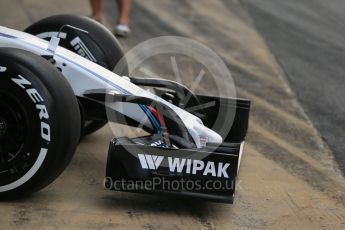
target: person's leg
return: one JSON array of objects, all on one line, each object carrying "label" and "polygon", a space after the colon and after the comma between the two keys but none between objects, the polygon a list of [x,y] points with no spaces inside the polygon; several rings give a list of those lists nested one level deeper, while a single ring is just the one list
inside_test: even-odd
[{"label": "person's leg", "polygon": [[131,0],[116,0],[118,5],[118,24],[127,25],[129,24],[129,17],[131,5]]},{"label": "person's leg", "polygon": [[119,36],[125,36],[129,34],[131,32],[128,26],[129,24],[129,17],[131,4],[131,0],[115,0],[117,1],[118,9],[118,14],[117,25],[115,28],[115,34]]},{"label": "person's leg", "polygon": [[96,20],[100,22],[101,22],[102,15],[101,8],[101,0],[90,0],[90,2],[92,10],[92,17]]}]

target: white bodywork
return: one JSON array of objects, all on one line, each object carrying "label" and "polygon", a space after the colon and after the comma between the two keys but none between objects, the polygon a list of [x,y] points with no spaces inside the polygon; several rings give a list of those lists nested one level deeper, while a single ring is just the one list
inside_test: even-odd
[{"label": "white bodywork", "polygon": [[[140,97],[148,98],[155,101],[158,101],[171,108],[181,119],[188,130],[198,148],[202,147],[206,144],[203,140],[214,143],[222,143],[222,137],[217,133],[203,125],[202,121],[197,117],[151,93],[133,84],[126,78],[120,76],[62,47],[56,47],[56,40],[50,43],[44,40],[29,34],[19,31],[0,26],[0,47],[9,47],[21,49],[40,55],[52,55],[56,62],[56,66],[62,69],[63,74],[73,88],[75,95],[82,97],[85,91],[96,89],[111,89],[123,95],[134,95]],[[146,114],[141,110],[139,105],[120,102],[106,103],[107,106],[138,121],[142,121]]]}]

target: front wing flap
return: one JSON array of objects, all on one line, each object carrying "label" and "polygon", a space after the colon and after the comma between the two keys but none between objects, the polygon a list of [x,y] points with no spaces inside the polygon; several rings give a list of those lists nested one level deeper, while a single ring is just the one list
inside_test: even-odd
[{"label": "front wing flap", "polygon": [[[112,190],[147,193],[160,193],[189,196],[228,203],[232,203],[235,191],[237,172],[238,174],[239,163],[243,148],[241,148],[244,143],[224,143],[220,146],[216,147],[211,146],[201,149],[176,149],[159,146],[162,142],[153,136],[138,138],[131,139],[126,137],[114,139],[111,143],[109,151],[105,184],[106,188]],[[151,145],[142,145],[151,141]]]},{"label": "front wing flap", "polygon": [[[191,100],[186,107],[193,108],[193,113],[201,119],[205,125],[222,136],[223,144],[213,146],[209,142],[205,148],[179,148],[167,146],[165,140],[160,136],[155,135],[130,139],[126,137],[116,138],[110,143],[107,166],[105,185],[106,189],[121,191],[147,193],[159,193],[188,196],[227,203],[233,203],[238,173],[248,126],[250,106],[250,101],[243,99],[212,97],[208,96],[194,95],[195,100]],[[166,89],[155,90],[158,95],[164,98]],[[172,93],[176,104],[179,105],[180,98],[177,93]],[[229,114],[233,114],[233,119],[229,119]],[[210,105],[205,108],[199,105]]]}]

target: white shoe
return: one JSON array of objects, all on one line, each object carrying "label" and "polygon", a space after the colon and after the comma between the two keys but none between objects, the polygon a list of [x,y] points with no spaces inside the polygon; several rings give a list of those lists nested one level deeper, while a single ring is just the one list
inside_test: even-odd
[{"label": "white shoe", "polygon": [[115,28],[115,35],[122,36],[122,37],[126,37],[131,31],[129,27],[127,25],[123,24],[118,24]]}]

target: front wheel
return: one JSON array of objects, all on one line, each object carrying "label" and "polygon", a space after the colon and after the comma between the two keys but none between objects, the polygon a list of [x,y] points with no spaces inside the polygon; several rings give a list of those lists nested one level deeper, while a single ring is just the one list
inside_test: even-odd
[{"label": "front wheel", "polygon": [[[117,65],[119,61],[123,58],[124,54],[118,41],[112,33],[101,24],[89,18],[72,15],[55,15],[41,20],[33,24],[26,29],[25,32],[32,34],[48,41],[50,40],[52,36],[57,36],[59,30],[66,25],[70,25],[84,30],[88,32],[88,34],[72,28],[66,27],[61,31],[60,36],[61,41],[59,45],[85,58],[98,64],[111,71],[115,70],[115,73],[121,76],[128,76],[128,69],[127,62],[122,60],[121,63],[121,68],[114,69]],[[84,126],[84,136],[90,135],[104,126],[108,122],[101,120],[90,120],[86,119]]]},{"label": "front wheel", "polygon": [[53,181],[64,169],[70,161],[79,142],[81,119],[77,100],[69,84],[57,69],[43,58],[26,51],[9,48],[0,48],[0,55],[0,199],[19,198],[26,194],[34,192],[44,187]]}]

